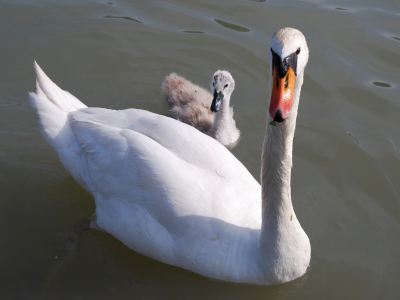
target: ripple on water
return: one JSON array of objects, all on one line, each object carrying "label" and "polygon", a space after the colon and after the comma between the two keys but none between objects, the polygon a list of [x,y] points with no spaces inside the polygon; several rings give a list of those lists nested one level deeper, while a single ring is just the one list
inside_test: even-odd
[{"label": "ripple on water", "polygon": [[400,41],[400,38],[396,37],[391,37],[394,39]]},{"label": "ripple on water", "polygon": [[379,82],[373,82],[374,85],[381,87],[387,88],[391,87],[391,85],[387,83]]},{"label": "ripple on water", "polygon": [[348,132],[348,133],[356,142],[360,147],[361,145],[359,141],[352,133]]},{"label": "ripple on water", "polygon": [[338,8],[334,8],[337,10],[348,10],[344,8],[336,7]]},{"label": "ripple on water", "polygon": [[251,30],[244,27],[234,24],[223,21],[218,19],[214,19],[218,24],[222,25],[222,26],[235,31],[242,32],[248,32]]},{"label": "ripple on water", "polygon": [[104,18],[110,18],[123,19],[136,22],[139,23],[143,23],[135,18],[129,17],[118,16],[106,15],[108,16],[104,16]]},{"label": "ripple on water", "polygon": [[204,34],[204,32],[200,31],[183,31],[181,32],[187,33],[200,34]]}]

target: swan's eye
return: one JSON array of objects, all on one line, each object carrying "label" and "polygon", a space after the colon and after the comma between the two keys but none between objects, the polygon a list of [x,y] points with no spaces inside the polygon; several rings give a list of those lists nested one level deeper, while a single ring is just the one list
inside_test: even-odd
[{"label": "swan's eye", "polygon": [[301,50],[299,47],[296,52],[296,55],[300,55],[299,54]]},{"label": "swan's eye", "polygon": [[228,85],[228,84],[225,84],[224,89],[229,86]]}]

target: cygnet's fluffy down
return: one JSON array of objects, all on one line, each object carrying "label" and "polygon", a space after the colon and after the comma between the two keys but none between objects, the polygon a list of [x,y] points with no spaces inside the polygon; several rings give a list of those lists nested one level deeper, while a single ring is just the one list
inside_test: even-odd
[{"label": "cygnet's fluffy down", "polygon": [[230,102],[230,97],[234,89],[235,82],[229,72],[219,70],[212,75],[211,84],[211,93],[186,79],[174,73],[168,75],[162,85],[162,93],[167,103],[169,110],[167,116],[178,120],[194,127],[204,133],[214,138],[224,145],[232,145],[240,138],[240,131],[236,128],[236,124],[233,118],[233,109],[229,106]]}]

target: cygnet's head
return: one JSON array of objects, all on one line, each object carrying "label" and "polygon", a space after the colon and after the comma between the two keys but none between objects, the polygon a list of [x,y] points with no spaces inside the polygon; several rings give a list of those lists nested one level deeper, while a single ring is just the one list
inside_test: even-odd
[{"label": "cygnet's head", "polygon": [[273,36],[269,53],[272,77],[271,78],[272,83],[271,86],[272,90],[269,111],[270,116],[277,122],[283,122],[290,114],[292,108],[293,96],[296,84],[297,77],[302,76],[308,61],[309,53],[305,37],[299,30],[291,28],[283,28],[276,32]]},{"label": "cygnet's head", "polygon": [[220,109],[224,96],[229,95],[233,92],[235,85],[235,81],[231,75],[228,71],[224,71],[218,70],[214,74],[211,80],[210,87],[211,85],[211,91],[213,94],[213,99],[211,107],[211,111],[216,112]]}]

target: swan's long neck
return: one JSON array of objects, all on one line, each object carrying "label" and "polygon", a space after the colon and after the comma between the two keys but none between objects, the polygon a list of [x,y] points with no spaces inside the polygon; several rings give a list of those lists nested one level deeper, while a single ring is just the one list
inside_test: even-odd
[{"label": "swan's long neck", "polygon": [[227,145],[236,141],[239,137],[239,131],[237,130],[235,122],[233,118],[230,106],[230,102],[231,94],[227,93],[224,98],[222,102],[220,110],[215,114],[214,122],[213,127],[214,137],[216,137],[222,144]]},{"label": "swan's long neck", "polygon": [[264,141],[262,156],[261,176],[262,196],[262,226],[260,240],[260,250],[271,258],[271,250],[279,259],[281,251],[290,244],[287,239],[293,239],[293,234],[297,229],[291,229],[299,225],[293,209],[291,198],[291,178],[292,158],[293,140],[295,129],[300,92],[303,81],[303,73],[297,77],[296,84],[293,96],[293,102],[290,115],[285,121],[274,126],[269,124],[272,120],[268,113],[266,135]]}]

